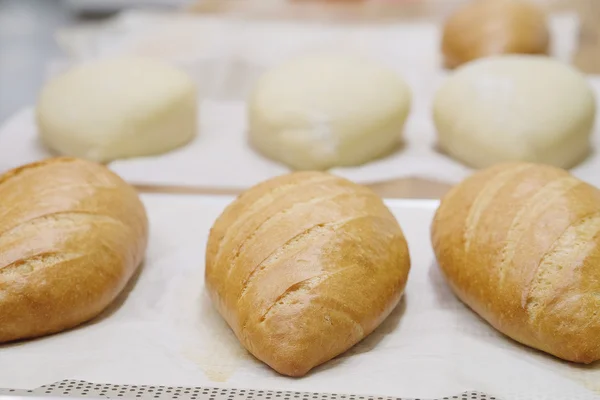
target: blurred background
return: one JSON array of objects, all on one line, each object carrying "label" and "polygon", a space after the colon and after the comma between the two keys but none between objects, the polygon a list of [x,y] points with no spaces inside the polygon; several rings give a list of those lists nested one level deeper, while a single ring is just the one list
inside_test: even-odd
[{"label": "blurred background", "polygon": [[[21,108],[34,102],[50,62],[64,56],[65,52],[57,42],[57,33],[61,28],[93,25],[105,21],[126,10],[160,10],[164,11],[181,10],[202,13],[264,14],[272,17],[297,15],[310,19],[330,18],[339,19],[351,17],[355,19],[372,18],[375,13],[377,18],[395,19],[404,23],[425,17],[442,18],[465,1],[460,0],[390,0],[370,3],[386,3],[395,5],[384,11],[378,10],[382,6],[364,5],[369,2],[354,0],[304,1],[266,0],[210,0],[206,1],[184,0],[0,0],[0,123]],[[536,0],[550,10],[585,10],[581,14],[590,16],[590,26],[595,24],[597,16],[588,12],[599,0]],[[305,3],[302,10],[298,10],[297,3]]]},{"label": "blurred background", "polygon": [[[197,138],[183,148],[161,154],[116,157],[109,165],[127,180],[139,186],[192,188],[209,193],[234,193],[259,181],[288,171],[291,167],[284,162],[273,161],[247,143],[248,121],[246,110],[250,92],[263,74],[296,55],[318,51],[334,52],[341,50],[361,52],[394,70],[407,81],[413,95],[410,115],[403,130],[405,145],[387,157],[349,166],[334,164],[333,172],[358,182],[376,185],[381,195],[403,197],[437,197],[474,170],[467,161],[440,152],[437,143],[438,127],[434,126],[431,110],[436,91],[457,65],[451,65],[443,40],[461,44],[464,54],[473,53],[479,58],[494,53],[539,52],[526,46],[541,32],[550,34],[548,49],[542,44],[544,54],[581,72],[593,89],[600,92],[600,0],[510,0],[514,3],[528,2],[547,16],[542,26],[535,27],[536,9],[530,16],[510,10],[498,15],[484,10],[483,17],[476,15],[477,2],[505,2],[509,0],[0,0],[0,171],[56,154],[56,150],[42,145],[35,115],[40,90],[57,75],[85,62],[120,56],[142,56],[162,60],[185,72],[191,79],[199,94]],[[590,156],[574,170],[577,176],[595,184],[600,182],[600,156]],[[60,116],[62,125],[72,123],[72,114],[95,118],[96,110],[78,110],[73,100],[73,107]],[[116,121],[104,120],[109,126],[126,123],[129,116],[119,115]],[[591,138],[592,148],[600,141],[597,129]],[[510,150],[518,153],[521,143],[516,139]],[[111,113],[109,99],[105,112]]]},{"label": "blurred background", "polygon": [[64,55],[57,42],[55,35],[58,29],[71,26],[91,24],[105,20],[124,9],[136,7],[140,8],[173,9],[186,4],[184,0],[0,0],[0,123],[21,108],[34,102],[38,91],[44,81],[45,71],[49,62]]}]

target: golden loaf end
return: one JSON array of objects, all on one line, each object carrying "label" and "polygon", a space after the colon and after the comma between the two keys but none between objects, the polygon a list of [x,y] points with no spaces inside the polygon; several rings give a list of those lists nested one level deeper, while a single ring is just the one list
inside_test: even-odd
[{"label": "golden loaf end", "polygon": [[550,33],[546,16],[542,9],[534,3],[527,0],[472,0],[462,6],[448,18],[443,29],[441,50],[444,56],[445,67],[453,69],[476,59],[503,54],[548,54],[550,46]]},{"label": "golden loaf end", "polygon": [[374,330],[389,314],[398,303],[406,283],[410,265],[407,244],[398,223],[379,197],[366,188],[329,174],[318,172],[298,172],[271,179],[250,189],[231,204],[216,221],[210,233],[206,257],[206,286],[217,308],[241,342],[254,356],[283,375],[302,376],[314,367],[327,361],[347,350]]},{"label": "golden loaf end", "polygon": [[55,158],[21,167],[0,175],[0,310],[0,342],[36,337],[66,330],[89,320],[101,313],[120,293],[141,262],[147,243],[148,225],[144,207],[133,188],[103,166],[86,161],[69,158]]},{"label": "golden loaf end", "polygon": [[442,201],[432,224],[432,241],[439,265],[456,295],[466,304],[498,330],[517,341],[569,361],[588,364],[600,359],[600,190],[577,179],[564,170],[548,166],[526,163],[509,163],[494,166],[478,172],[455,187]]}]

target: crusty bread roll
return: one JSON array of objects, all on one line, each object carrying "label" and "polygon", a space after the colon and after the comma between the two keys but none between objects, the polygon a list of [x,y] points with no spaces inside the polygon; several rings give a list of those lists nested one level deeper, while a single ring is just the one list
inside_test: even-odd
[{"label": "crusty bread roll", "polygon": [[498,165],[476,173],[451,190],[442,201],[432,224],[432,242],[439,264],[451,287],[460,299],[498,330],[519,342],[573,362],[590,363],[600,359],[600,190],[575,178],[563,170],[548,166],[526,163],[510,163]]},{"label": "crusty bread roll", "polygon": [[60,155],[79,157],[98,162],[107,162],[117,159],[154,155],[166,152],[187,144],[195,137],[197,130],[197,99],[196,86],[192,79],[183,72],[169,65],[156,60],[134,57],[124,57],[85,63],[72,68],[48,82],[42,90],[36,108],[37,122],[41,139],[46,146]]},{"label": "crusty bread roll", "polygon": [[252,146],[266,156],[297,170],[325,170],[338,166],[353,166],[362,164],[386,155],[396,149],[402,140],[404,124],[410,111],[411,95],[408,85],[395,71],[367,58],[344,54],[312,54],[290,60],[264,74],[258,81],[248,101],[249,137]]},{"label": "crusty bread roll", "polygon": [[539,7],[526,1],[516,0],[475,0],[466,4],[453,13],[446,22],[443,31],[442,44],[445,66],[449,68],[454,68],[475,59],[502,54],[548,54],[549,48],[550,36],[545,14]]},{"label": "crusty bread roll", "polygon": [[433,106],[433,116],[438,135],[438,145],[443,152],[472,167],[484,168],[500,162],[519,161],[543,163],[562,168],[570,168],[578,164],[589,155],[591,147],[590,141],[596,114],[596,102],[591,85],[580,72],[569,66],[546,56],[516,55],[503,55],[475,61],[464,66],[452,73],[436,93]]},{"label": "crusty bread roll", "polygon": [[314,367],[344,352],[373,331],[389,314],[399,301],[406,283],[410,266],[407,244],[396,220],[378,196],[368,189],[329,174],[316,172],[298,172],[269,180],[250,189],[233,202],[217,220],[211,230],[206,252],[206,285],[215,305],[245,347],[254,355],[280,373],[291,376],[302,376]]},{"label": "crusty bread roll", "polygon": [[36,337],[69,329],[96,316],[114,300],[134,273],[143,258],[147,241],[148,228],[145,210],[134,189],[105,167],[86,161],[67,158],[57,158],[23,166],[0,176],[0,196],[2,203],[0,210],[0,342]]}]

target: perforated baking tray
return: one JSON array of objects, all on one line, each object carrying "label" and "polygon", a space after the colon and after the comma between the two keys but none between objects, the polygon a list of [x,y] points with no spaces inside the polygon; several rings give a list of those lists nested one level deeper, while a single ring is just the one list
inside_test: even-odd
[{"label": "perforated baking tray", "polygon": [[[403,398],[321,393],[238,389],[191,387],[149,386],[96,384],[83,381],[66,380],[32,390],[0,389],[0,399],[8,400],[12,397],[16,400],[20,397],[42,397],[46,400],[50,397],[57,397],[129,399],[151,400],[155,399],[164,400],[170,399],[177,400],[324,400],[426,400],[424,399],[409,399]],[[470,392],[447,397],[435,400],[500,400],[495,397],[477,392]]]}]

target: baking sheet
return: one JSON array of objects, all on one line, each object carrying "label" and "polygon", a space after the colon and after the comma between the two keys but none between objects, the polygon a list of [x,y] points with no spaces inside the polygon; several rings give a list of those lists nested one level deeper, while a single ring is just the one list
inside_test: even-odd
[{"label": "baking sheet", "polygon": [[[339,400],[426,400],[391,397],[367,396],[358,396],[347,393],[326,393],[304,392],[257,390],[248,390],[240,388],[180,387],[94,384],[90,382],[69,380],[65,380],[31,390],[0,389],[0,397],[4,400],[58,400],[67,397],[80,400],[84,398],[96,397],[113,399],[152,400],[268,400],[274,399],[279,400]],[[498,400],[493,396],[477,392],[466,392],[452,397],[453,400]],[[437,400],[449,400],[448,396]]]},{"label": "baking sheet", "polygon": [[415,398],[436,398],[474,390],[494,395],[500,399],[557,400],[590,400],[600,398],[600,364],[584,367],[573,365],[519,345],[499,334],[462,305],[450,292],[437,269],[429,242],[429,225],[437,203],[433,201],[391,201],[387,202],[402,225],[410,248],[412,267],[404,299],[387,320],[371,335],[348,352],[299,379],[282,377],[250,356],[239,344],[224,322],[214,310],[205,292],[203,281],[204,248],[209,227],[228,202],[228,198],[189,196],[145,195],[143,199],[149,213],[151,232],[147,259],[141,271],[118,302],[98,319],[77,329],[49,337],[0,347],[0,387],[28,389],[67,379],[109,384],[217,387],[361,394]]},{"label": "baking sheet", "polygon": [[[269,65],[301,52],[317,48],[336,49],[340,46],[369,51],[389,62],[428,62],[430,67],[437,68],[441,63],[439,48],[441,34],[440,21],[435,18],[414,18],[410,20],[386,21],[355,20],[350,22],[326,20],[299,21],[284,19],[280,20],[253,18],[242,15],[201,15],[138,10],[124,12],[104,23],[65,28],[55,35],[60,45],[73,60],[128,54],[156,57],[180,64],[195,63],[201,60],[223,60],[235,58],[261,65]],[[551,55],[569,63],[577,49],[580,20],[576,11],[550,13],[549,23],[552,36]],[[272,5],[265,3],[265,10]]]},{"label": "baking sheet", "polygon": [[[160,156],[115,161],[108,166],[129,182],[145,185],[164,185],[234,189],[243,189],[268,178],[288,172],[286,167],[263,157],[251,149],[246,139],[245,102],[232,100],[214,101],[206,100],[200,106],[200,134],[192,143],[185,147]],[[396,178],[416,177],[456,184],[474,171],[435,150],[436,138],[434,125],[429,116],[428,108],[423,104],[415,108],[406,125],[404,147],[390,156],[358,167],[348,168],[335,168],[330,171],[359,183],[380,182]],[[39,143],[33,108],[29,108],[22,111],[8,121],[0,130],[0,171],[51,156],[50,152]],[[594,153],[571,171],[575,176],[596,186],[600,186],[600,126],[597,122],[592,139]],[[590,79],[600,100],[600,78]]]},{"label": "baking sheet", "polygon": [[[405,129],[406,146],[389,157],[358,167],[333,169],[335,173],[361,183],[368,183],[406,177],[419,177],[454,183],[468,175],[471,170],[435,151],[435,130],[429,113],[435,91],[447,74],[440,68],[439,27],[430,21],[401,24],[377,24],[373,23],[331,24],[243,20],[238,18],[204,17],[135,11],[126,13],[102,28],[65,31],[59,36],[62,46],[70,51],[71,61],[53,63],[49,75],[57,74],[72,62],[121,54],[136,54],[166,59],[186,70],[193,76],[204,99],[200,106],[200,125],[197,139],[186,147],[160,156],[116,161],[109,166],[131,183],[226,188],[231,189],[246,188],[259,181],[286,172],[286,167],[262,157],[250,148],[246,140],[245,99],[250,88],[260,74],[270,67],[294,55],[316,51],[340,51],[361,53],[380,60],[404,75],[413,92],[413,108]],[[0,169],[12,167],[52,155],[38,142],[33,110],[29,108],[21,111],[0,128]],[[566,13],[553,15],[552,24],[555,38],[553,54],[560,59],[569,60],[576,46],[578,20],[574,14]],[[576,176],[600,186],[600,156],[594,156],[574,170]],[[594,146],[600,150],[600,132],[595,132]],[[600,93],[600,78],[590,78]]]}]

